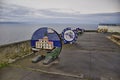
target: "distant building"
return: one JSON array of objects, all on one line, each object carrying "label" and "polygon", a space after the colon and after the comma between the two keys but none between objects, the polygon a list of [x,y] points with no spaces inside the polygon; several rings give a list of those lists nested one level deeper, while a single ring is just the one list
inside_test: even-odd
[{"label": "distant building", "polygon": [[46,49],[50,49],[50,50],[54,48],[53,42],[51,40],[50,42],[47,36],[44,36],[43,39],[39,39],[39,41],[36,41],[36,48]]},{"label": "distant building", "polygon": [[116,24],[99,24],[98,27],[98,32],[119,32],[120,34],[120,25]]}]

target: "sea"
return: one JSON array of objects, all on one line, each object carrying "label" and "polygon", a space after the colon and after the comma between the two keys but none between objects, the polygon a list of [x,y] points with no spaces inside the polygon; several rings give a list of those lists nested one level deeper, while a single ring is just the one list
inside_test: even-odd
[{"label": "sea", "polygon": [[79,28],[87,30],[96,30],[97,28],[97,24],[37,24],[39,23],[35,24],[33,24],[25,23],[27,24],[23,23],[11,23],[13,24],[9,23],[0,23],[0,45],[3,45],[13,43],[27,40],[31,40],[31,38],[34,32],[38,29],[42,27],[46,27],[51,28],[57,31],[59,34],[62,33],[63,29],[68,28],[66,27],[71,27],[72,29],[77,28]]}]

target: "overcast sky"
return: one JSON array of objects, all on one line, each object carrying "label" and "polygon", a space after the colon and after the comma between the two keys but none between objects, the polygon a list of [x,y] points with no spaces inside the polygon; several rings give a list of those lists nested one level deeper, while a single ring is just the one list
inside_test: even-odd
[{"label": "overcast sky", "polygon": [[50,9],[48,8],[58,9],[58,7],[61,11],[62,12],[73,12],[71,11],[75,12],[73,11],[83,14],[97,13],[101,13],[116,12],[120,12],[120,6],[119,8],[120,2],[120,0],[3,0],[4,3],[14,4],[26,7],[38,9]]}]

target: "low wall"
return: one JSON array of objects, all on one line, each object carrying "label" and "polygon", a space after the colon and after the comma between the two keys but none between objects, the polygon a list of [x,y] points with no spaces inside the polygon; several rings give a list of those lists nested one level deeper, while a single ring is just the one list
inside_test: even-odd
[{"label": "low wall", "polygon": [[15,60],[13,59],[19,58],[23,56],[31,53],[31,51],[30,40],[26,40],[28,41],[23,41],[15,43],[4,45],[0,46],[0,63],[7,62],[9,62],[11,60]]},{"label": "low wall", "polygon": [[85,32],[97,32],[97,30],[85,30]]}]

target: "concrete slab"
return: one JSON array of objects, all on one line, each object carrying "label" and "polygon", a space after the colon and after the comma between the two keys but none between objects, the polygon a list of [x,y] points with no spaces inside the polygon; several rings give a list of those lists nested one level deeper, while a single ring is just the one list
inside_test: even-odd
[{"label": "concrete slab", "polygon": [[[32,63],[31,60],[35,55],[28,56],[28,57],[18,61],[11,65],[18,65],[23,67],[19,68],[14,66],[4,68],[0,70],[0,75],[2,75],[0,78],[0,80],[22,80],[44,80],[42,79],[49,80],[86,80],[90,79],[97,80],[120,80],[120,46],[119,46],[108,39],[106,38],[107,34],[104,34],[92,32],[89,32],[82,34],[79,38],[76,44],[71,44],[63,45],[63,49],[60,55],[58,60],[47,66],[43,65],[42,62],[43,61],[36,63]],[[24,69],[26,68],[29,68],[33,69],[42,70],[49,72],[61,73],[66,74],[70,74],[76,76],[83,76],[83,79],[65,76],[63,75],[48,74],[40,71],[36,71],[28,69]],[[25,68],[23,68],[24,66]]]}]

